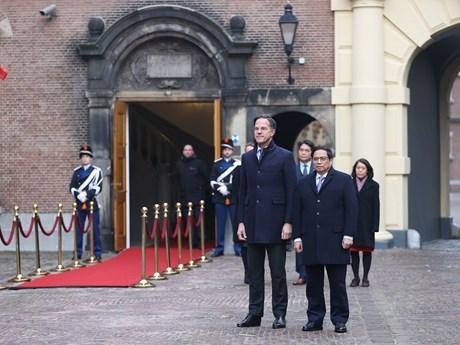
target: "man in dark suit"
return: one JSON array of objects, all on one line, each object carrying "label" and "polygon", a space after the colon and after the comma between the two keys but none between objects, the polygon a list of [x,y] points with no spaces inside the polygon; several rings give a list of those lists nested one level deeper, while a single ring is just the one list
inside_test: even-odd
[{"label": "man in dark suit", "polygon": [[[311,141],[307,140],[303,140],[298,143],[297,148],[298,160],[296,172],[297,172],[297,178],[298,182],[301,178],[308,176],[313,170],[312,153],[314,145]],[[299,275],[298,279],[293,282],[293,285],[302,285],[306,284],[307,279],[307,275],[305,265],[302,257],[303,253],[296,253],[296,271]]]},{"label": "man in dark suit", "polygon": [[241,327],[250,327],[259,326],[264,312],[264,264],[266,251],[268,257],[272,282],[272,299],[273,313],[275,317],[272,328],[286,328],[286,314],[288,298],[285,266],[286,254],[286,240],[290,239],[292,232],[292,201],[296,181],[295,168],[295,163],[291,152],[275,145],[273,139],[276,129],[276,122],[270,116],[259,116],[254,123],[254,137],[258,148],[243,155],[240,178],[240,191],[238,209],[238,239],[247,241],[248,270],[249,286],[249,314],[236,326]]},{"label": "man in dark suit", "polygon": [[[183,214],[187,214],[187,206],[188,202],[193,202],[193,214],[196,220],[198,219],[200,206],[200,200],[204,200],[208,189],[209,177],[206,165],[203,161],[196,156],[193,146],[190,144],[186,144],[183,148],[181,157],[176,164],[176,172],[177,184],[179,193],[178,198],[183,208]],[[194,247],[199,247],[200,241],[200,234],[198,228],[194,226],[192,238]]]},{"label": "man in dark suit", "polygon": [[347,331],[346,324],[349,317],[349,308],[346,287],[346,279],[347,265],[350,261],[349,249],[353,243],[353,238],[357,225],[358,206],[355,190],[350,176],[334,169],[332,165],[333,156],[331,149],[324,147],[316,147],[313,152],[313,159],[315,167],[315,172],[306,178],[300,180],[297,186],[294,198],[293,223],[294,244],[296,252],[303,252],[303,256],[306,267],[308,282],[306,290],[308,305],[307,311],[308,321],[303,327],[303,331],[313,331],[322,330],[326,309],[324,295],[324,269],[326,269],[330,287],[331,320],[335,327],[335,332],[342,333]]}]

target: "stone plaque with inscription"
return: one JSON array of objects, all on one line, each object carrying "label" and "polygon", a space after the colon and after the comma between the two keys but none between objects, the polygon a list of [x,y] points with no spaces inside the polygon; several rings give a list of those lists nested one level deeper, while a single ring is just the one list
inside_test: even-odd
[{"label": "stone plaque with inscription", "polygon": [[147,57],[147,76],[150,78],[192,78],[192,58],[190,54],[154,54]]}]

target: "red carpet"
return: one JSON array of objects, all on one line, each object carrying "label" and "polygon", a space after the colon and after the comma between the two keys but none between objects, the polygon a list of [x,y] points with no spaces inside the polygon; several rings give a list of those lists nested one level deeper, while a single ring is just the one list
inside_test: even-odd
[{"label": "red carpet", "polygon": [[[74,287],[130,287],[137,283],[141,278],[141,248],[130,248],[121,252],[116,256],[103,261],[93,266],[88,266],[61,273],[55,273],[42,277],[38,278],[15,287],[16,289],[39,288]],[[154,252],[153,248],[148,248],[146,254],[146,270],[147,276],[151,276],[154,272]],[[159,248],[159,272],[164,271],[167,266],[166,261],[165,248]],[[179,264],[177,259],[178,253],[177,248],[171,248],[171,266],[175,267]],[[189,261],[189,250],[182,250],[182,263],[185,264]],[[201,256],[201,249],[193,249],[193,255],[194,261]]]}]

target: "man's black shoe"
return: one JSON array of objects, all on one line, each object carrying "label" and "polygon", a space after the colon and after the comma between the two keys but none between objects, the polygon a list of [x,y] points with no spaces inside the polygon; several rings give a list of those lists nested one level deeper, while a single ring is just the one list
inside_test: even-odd
[{"label": "man's black shoe", "polygon": [[101,256],[97,256],[96,259],[96,261],[100,263],[101,261],[102,263],[102,259]]},{"label": "man's black shoe", "polygon": [[243,320],[238,323],[237,322],[237,327],[256,327],[260,326],[261,322],[261,317],[250,314],[248,314]]},{"label": "man's black shoe", "polygon": [[347,328],[345,324],[346,323],[336,323],[335,326],[335,330],[333,330],[337,333],[345,333],[347,332]]},{"label": "man's black shoe", "polygon": [[286,328],[286,321],[284,316],[280,316],[282,317],[276,317],[272,325],[272,328],[275,329]]},{"label": "man's black shoe", "polygon": [[323,328],[322,324],[318,324],[314,322],[308,322],[302,327],[302,331],[319,331],[323,329]]}]

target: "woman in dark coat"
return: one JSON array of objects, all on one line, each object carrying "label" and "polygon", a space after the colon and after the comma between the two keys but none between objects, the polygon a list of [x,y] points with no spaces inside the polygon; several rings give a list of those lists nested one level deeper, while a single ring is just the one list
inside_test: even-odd
[{"label": "woman in dark coat", "polygon": [[361,286],[365,287],[369,286],[368,274],[371,266],[372,255],[375,245],[374,233],[379,231],[379,218],[380,214],[379,209],[380,205],[379,196],[379,184],[373,180],[373,168],[366,159],[362,158],[356,161],[353,167],[352,176],[357,195],[359,207],[358,222],[358,226],[356,234],[353,240],[354,245],[350,248],[351,256],[351,264],[354,276],[350,286],[355,287],[359,286],[360,281],[359,274],[359,267],[360,261],[359,252],[362,252],[363,270],[363,276]]}]

